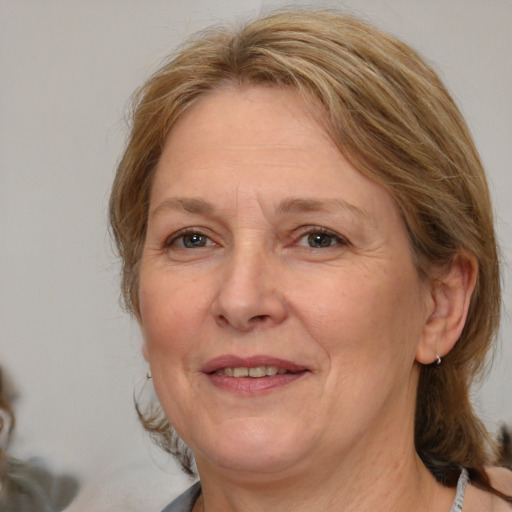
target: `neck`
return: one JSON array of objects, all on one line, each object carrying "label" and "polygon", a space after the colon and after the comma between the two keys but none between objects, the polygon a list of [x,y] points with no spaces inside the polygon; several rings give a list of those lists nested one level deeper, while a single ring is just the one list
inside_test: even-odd
[{"label": "neck", "polygon": [[366,512],[378,510],[382,512],[427,512],[448,510],[454,498],[454,490],[439,485],[419,459],[413,449],[406,452],[395,448],[393,457],[388,453],[376,454],[372,457],[364,457],[370,464],[358,464],[348,455],[334,467],[323,464],[318,471],[312,471],[310,464],[302,474],[296,471],[288,474],[252,475],[201,472],[203,491],[202,499],[197,510],[201,512],[260,512],[270,510],[292,510],[296,512],[319,510],[326,512]]}]

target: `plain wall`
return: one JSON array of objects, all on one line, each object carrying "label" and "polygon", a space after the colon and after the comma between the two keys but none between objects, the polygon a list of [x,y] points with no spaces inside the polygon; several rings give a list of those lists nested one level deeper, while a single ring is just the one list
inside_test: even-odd
[{"label": "plain wall", "polygon": [[[141,357],[139,331],[118,305],[118,263],[114,255],[106,225],[108,191],[126,134],[123,117],[130,94],[187,34],[223,20],[244,19],[286,2],[250,0],[88,0],[0,0],[0,229],[1,243],[0,306],[0,364],[9,374],[19,396],[15,404],[18,424],[12,452],[20,457],[39,456],[58,472],[69,471],[79,475],[85,489],[72,510],[157,510],[187,482],[150,443],[136,421],[132,402],[134,389],[141,389],[146,369]],[[501,344],[491,378],[475,393],[474,401],[488,426],[494,430],[500,420],[512,421],[512,381],[508,368],[512,367],[512,282],[509,268],[512,261],[512,99],[512,2],[503,0],[357,0],[340,2],[309,2],[309,5],[337,6],[356,13],[400,37],[420,51],[438,70],[467,118],[486,167],[497,212],[497,226],[503,251],[505,302]]]}]

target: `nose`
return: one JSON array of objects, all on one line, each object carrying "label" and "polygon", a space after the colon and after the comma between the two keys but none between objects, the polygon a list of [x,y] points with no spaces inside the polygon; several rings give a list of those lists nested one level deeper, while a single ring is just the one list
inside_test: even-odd
[{"label": "nose", "polygon": [[256,328],[275,326],[282,322],[287,317],[287,310],[285,300],[279,290],[279,284],[277,263],[267,256],[263,249],[254,249],[247,251],[239,251],[225,261],[223,271],[219,273],[219,285],[218,292],[212,304],[212,312],[218,325],[225,327],[229,326],[237,330],[246,332]]}]

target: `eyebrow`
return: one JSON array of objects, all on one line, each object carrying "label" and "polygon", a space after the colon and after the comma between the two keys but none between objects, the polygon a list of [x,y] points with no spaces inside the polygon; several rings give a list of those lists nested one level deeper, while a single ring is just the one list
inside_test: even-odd
[{"label": "eyebrow", "polygon": [[195,214],[207,214],[212,213],[215,209],[211,203],[199,198],[173,198],[175,197],[166,199],[162,202],[150,212],[150,216],[155,216],[167,210],[177,210]]},{"label": "eyebrow", "polygon": [[[367,213],[358,207],[340,198],[315,199],[298,197],[300,198],[288,198],[280,202],[276,209],[276,213],[282,215],[293,213],[334,212],[339,211],[343,211],[351,213],[362,220],[368,217]],[[162,212],[169,210],[176,210],[194,214],[210,214],[215,213],[216,207],[209,202],[200,198],[187,198],[173,197],[167,199],[162,202],[150,212],[150,216],[158,215]]]},{"label": "eyebrow", "polygon": [[347,211],[362,219],[366,219],[368,216],[366,212],[358,207],[340,198],[315,199],[305,198],[290,198],[282,201],[277,208],[277,212],[281,214],[294,213],[321,212],[325,211],[330,212],[343,211]]}]

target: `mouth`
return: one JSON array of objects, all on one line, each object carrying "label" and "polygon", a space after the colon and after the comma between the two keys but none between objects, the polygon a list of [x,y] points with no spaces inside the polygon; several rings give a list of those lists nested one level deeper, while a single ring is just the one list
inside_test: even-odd
[{"label": "mouth", "polygon": [[265,355],[259,355],[248,357],[241,357],[230,355],[225,355],[213,359],[207,362],[202,369],[202,373],[221,375],[238,378],[244,377],[259,378],[267,376],[271,376],[308,371],[308,368],[292,361],[277,358]]},{"label": "mouth", "polygon": [[311,372],[309,369],[293,362],[266,356],[258,356],[243,358],[229,355],[216,358],[208,362],[202,370],[213,384],[227,391],[252,395],[269,391],[289,384]]},{"label": "mouth", "polygon": [[221,368],[212,373],[218,375],[236,378],[245,378],[247,377],[255,379],[271,376],[290,374],[299,372],[291,372],[284,368],[272,365],[259,365],[261,366],[247,367],[231,367]]}]

